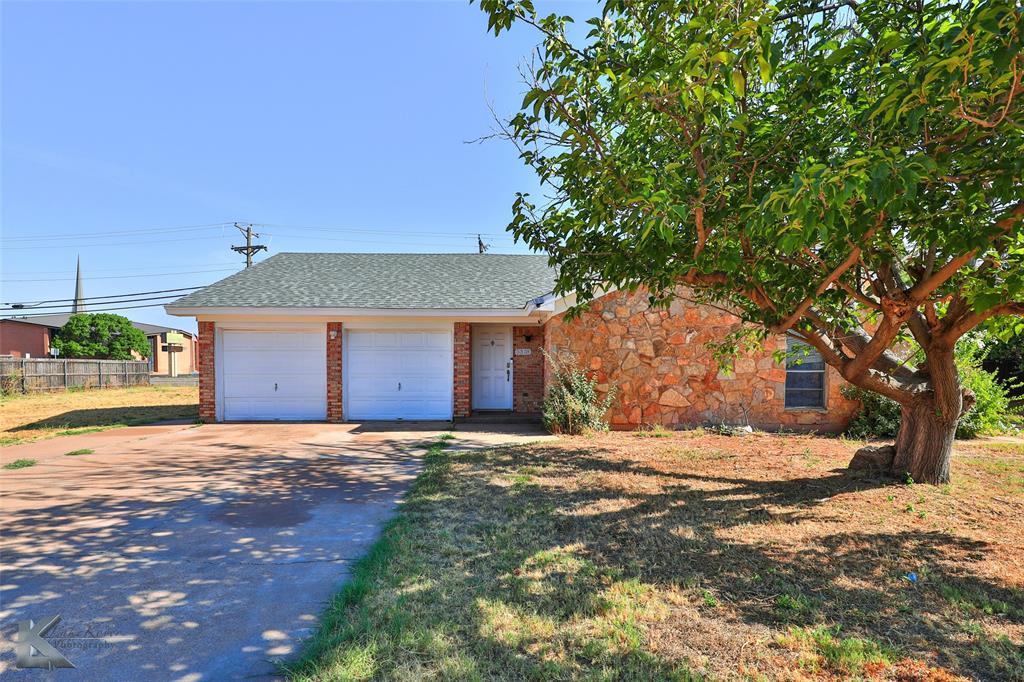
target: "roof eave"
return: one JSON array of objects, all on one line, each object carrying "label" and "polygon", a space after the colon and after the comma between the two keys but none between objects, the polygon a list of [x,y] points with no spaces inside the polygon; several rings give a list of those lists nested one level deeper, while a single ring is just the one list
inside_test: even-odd
[{"label": "roof eave", "polygon": [[286,317],[331,317],[338,318],[383,317],[406,318],[410,317],[427,318],[519,318],[526,320],[547,317],[548,310],[528,306],[521,308],[364,308],[338,307],[266,307],[232,306],[173,306],[169,305],[164,308],[168,315],[187,317],[226,317],[249,316]]}]

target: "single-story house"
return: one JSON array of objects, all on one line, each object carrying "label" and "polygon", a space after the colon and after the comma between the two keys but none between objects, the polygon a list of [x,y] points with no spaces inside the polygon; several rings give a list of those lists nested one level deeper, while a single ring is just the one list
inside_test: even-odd
[{"label": "single-story house", "polygon": [[665,309],[650,309],[646,295],[613,291],[594,301],[588,311],[570,321],[565,314],[573,301],[553,294],[555,273],[543,255],[445,254],[282,253],[165,306],[168,314],[197,317],[199,328],[200,418],[207,421],[244,420],[324,420],[329,421],[462,419],[476,412],[501,411],[534,415],[539,412],[550,373],[543,354],[570,355],[598,380],[601,391],[616,390],[609,418],[616,429],[658,423],[670,426],[707,423],[749,424],[761,428],[838,429],[845,425],[855,405],[839,394],[840,376],[812,355],[790,369],[773,361],[773,350],[786,347],[786,337],[773,338],[764,351],[738,358],[733,373],[720,372],[704,343],[721,338],[739,325],[738,319],[718,309],[688,302],[684,294]]},{"label": "single-story house", "polygon": [[[0,319],[0,354],[18,358],[49,358],[52,337],[67,323],[73,313],[44,314]],[[150,366],[152,374],[163,375],[194,374],[197,370],[196,359],[197,339],[194,333],[172,328],[133,321],[132,325],[146,334],[150,347]],[[172,345],[182,346],[180,351],[171,354],[168,349],[168,333],[180,336],[181,341]]]}]

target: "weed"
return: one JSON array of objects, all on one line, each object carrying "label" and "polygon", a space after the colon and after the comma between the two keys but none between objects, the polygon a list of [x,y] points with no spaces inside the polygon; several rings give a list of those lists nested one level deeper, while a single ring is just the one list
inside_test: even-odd
[{"label": "weed", "polygon": [[657,424],[646,425],[634,432],[634,436],[644,438],[667,438],[672,437],[673,432],[665,427],[661,423]]},{"label": "weed", "polygon": [[780,615],[784,619],[790,619],[804,617],[810,614],[813,610],[813,605],[810,599],[796,590],[791,590],[776,597],[775,604]]},{"label": "weed", "polygon": [[866,666],[873,663],[890,663],[895,657],[894,651],[869,639],[839,636],[840,626],[820,626],[812,628],[790,627],[788,634],[778,637],[779,644],[805,652],[805,662],[813,667],[820,666],[845,676],[861,675]]},{"label": "weed", "polygon": [[12,470],[20,469],[30,467],[36,464],[38,460],[21,458],[13,461],[3,466],[3,469]]},{"label": "weed", "polygon": [[95,453],[93,449],[85,448],[74,450],[65,453],[65,456],[74,456],[91,454]]}]

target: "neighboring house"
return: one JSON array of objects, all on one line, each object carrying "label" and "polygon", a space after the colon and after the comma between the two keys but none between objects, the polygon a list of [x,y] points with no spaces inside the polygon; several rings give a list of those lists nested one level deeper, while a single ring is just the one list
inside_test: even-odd
[{"label": "neighboring house", "polygon": [[47,326],[33,323],[32,318],[6,318],[0,320],[0,356],[11,356],[17,358],[44,358],[49,357],[49,351],[52,334],[52,329]]},{"label": "neighboring house", "polygon": [[[54,336],[69,320],[71,313],[50,314],[0,319],[0,354],[21,358],[29,357],[42,358],[50,357],[50,344]],[[169,374],[171,369],[171,354],[166,351],[168,332],[182,335],[182,351],[175,354],[174,362],[176,374],[189,374],[197,372],[196,359],[197,340],[195,334],[162,326],[133,322],[133,326],[146,334],[151,349],[150,366],[154,374]]]},{"label": "neighboring house", "polygon": [[614,292],[601,297],[581,316],[569,321],[564,314],[572,302],[553,295],[555,276],[544,255],[282,253],[165,306],[169,315],[196,316],[199,326],[200,418],[204,420],[321,420],[462,419],[475,412],[504,411],[535,415],[540,409],[549,373],[542,353],[570,353],[599,380],[601,390],[617,390],[609,418],[616,429],[648,424],[746,423],[763,428],[839,429],[848,421],[853,405],[839,394],[840,377],[812,356],[790,371],[774,362],[771,351],[787,344],[784,336],[772,340],[767,350],[737,359],[735,374],[720,373],[704,343],[721,338],[739,325],[737,318],[713,308],[677,300],[666,310],[650,310],[645,295]]}]

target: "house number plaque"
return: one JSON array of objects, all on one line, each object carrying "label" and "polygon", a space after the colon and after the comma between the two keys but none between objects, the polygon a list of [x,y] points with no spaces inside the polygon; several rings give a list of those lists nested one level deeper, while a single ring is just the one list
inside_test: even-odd
[{"label": "house number plaque", "polygon": [[514,354],[517,356],[527,356],[532,355],[532,349],[528,348],[518,348],[520,349],[515,349]]}]

